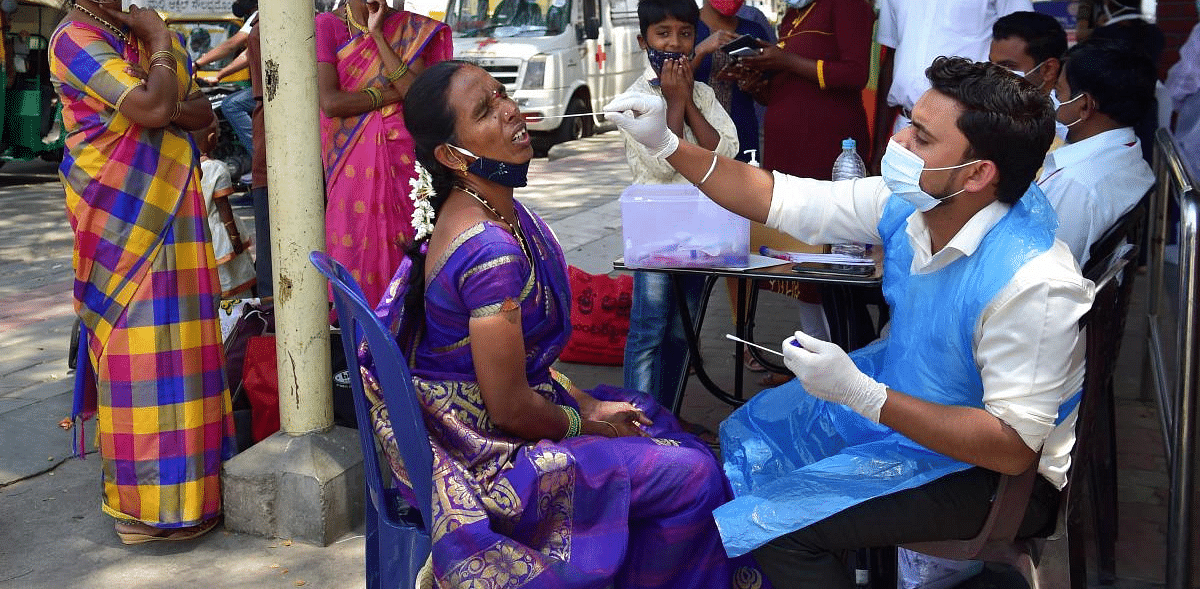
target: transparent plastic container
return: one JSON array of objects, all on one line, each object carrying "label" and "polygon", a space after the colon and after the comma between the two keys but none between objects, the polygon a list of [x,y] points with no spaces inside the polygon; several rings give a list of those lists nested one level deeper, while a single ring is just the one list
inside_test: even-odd
[{"label": "transparent plastic container", "polygon": [[691,185],[678,184],[674,185],[630,185],[619,198],[622,212],[624,255],[625,266],[632,268],[715,267],[745,267],[748,263],[750,221],[722,208]]}]

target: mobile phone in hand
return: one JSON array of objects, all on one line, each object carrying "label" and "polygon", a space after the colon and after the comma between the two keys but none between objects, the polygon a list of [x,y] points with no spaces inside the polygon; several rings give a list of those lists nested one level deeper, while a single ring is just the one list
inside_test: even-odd
[{"label": "mobile phone in hand", "polygon": [[720,47],[721,51],[736,57],[755,55],[758,53],[761,46],[758,39],[752,35],[744,34]]}]

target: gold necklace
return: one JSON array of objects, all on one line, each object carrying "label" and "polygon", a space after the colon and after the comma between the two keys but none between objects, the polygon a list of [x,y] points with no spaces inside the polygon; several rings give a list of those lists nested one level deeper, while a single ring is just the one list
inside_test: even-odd
[{"label": "gold necklace", "polygon": [[75,3],[75,8],[97,21],[113,32],[117,37],[127,44],[129,43],[129,37],[114,25],[109,22],[80,4]]},{"label": "gold necklace", "polygon": [[797,30],[801,24],[807,17],[816,5],[815,1],[789,23],[791,24],[788,34],[780,36],[776,45],[781,49],[785,48],[785,40],[806,33],[813,33],[827,35],[832,35],[832,33],[816,30]]},{"label": "gold necklace", "polygon": [[532,260],[532,257],[522,234],[519,230],[519,218],[517,226],[513,224],[490,203],[485,199],[475,190],[464,184],[455,184],[455,188],[471,196],[484,206],[509,227],[510,230],[519,243],[520,247],[527,257]]},{"label": "gold necklace", "polygon": [[[369,32],[367,27],[358,23],[355,19],[348,2],[345,7],[345,16],[348,27],[352,26],[352,27],[365,35]],[[350,31],[352,37],[354,32]]]}]

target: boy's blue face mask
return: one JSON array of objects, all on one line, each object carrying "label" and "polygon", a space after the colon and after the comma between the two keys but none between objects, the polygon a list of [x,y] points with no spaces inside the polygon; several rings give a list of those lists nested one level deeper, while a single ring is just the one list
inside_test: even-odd
[{"label": "boy's blue face mask", "polygon": [[657,50],[647,45],[646,52],[651,67],[655,74],[661,76],[661,70],[666,60],[688,59],[692,59],[692,54],[688,54],[677,52],[672,52]]},{"label": "boy's blue face mask", "polygon": [[464,155],[477,158],[467,166],[467,171],[481,178],[512,188],[518,188],[526,186],[529,163],[521,164],[515,164],[478,156],[463,148],[450,145]]}]

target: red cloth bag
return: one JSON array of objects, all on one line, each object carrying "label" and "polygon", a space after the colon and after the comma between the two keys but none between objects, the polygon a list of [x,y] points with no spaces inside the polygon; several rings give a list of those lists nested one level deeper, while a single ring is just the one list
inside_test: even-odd
[{"label": "red cloth bag", "polygon": [[632,298],[633,278],[629,275],[623,275],[613,278],[605,274],[590,274],[571,265],[568,270],[571,296],[570,318],[573,332],[560,357],[562,361],[600,365],[619,365],[623,363],[626,339],[629,327]]},{"label": "red cloth bag", "polygon": [[276,359],[275,335],[252,336],[247,343],[243,372],[243,386],[251,406],[251,426],[253,441],[257,442],[280,430],[278,373]]}]

